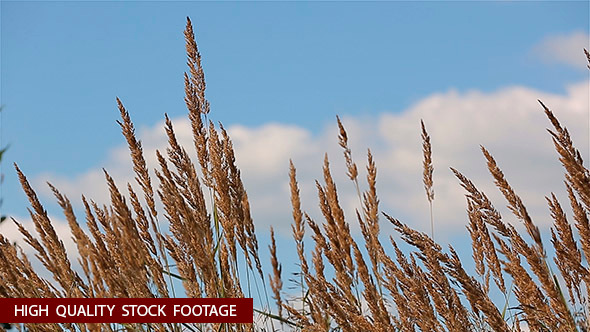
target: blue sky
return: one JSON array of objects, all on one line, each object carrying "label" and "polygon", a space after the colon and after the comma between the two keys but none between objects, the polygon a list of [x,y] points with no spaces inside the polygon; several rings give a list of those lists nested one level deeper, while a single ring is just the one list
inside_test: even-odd
[{"label": "blue sky", "polygon": [[[588,30],[588,2],[442,2],[369,2],[280,2],[215,3],[173,2],[2,2],[2,69],[3,141],[12,145],[6,164],[17,160],[30,175],[43,171],[77,172],[103,161],[108,147],[119,142],[114,98],[118,95],[132,112],[136,123],[150,125],[161,119],[164,112],[174,115],[184,114],[182,76],[185,66],[182,33],[187,15],[195,22],[198,42],[203,54],[210,101],[216,118],[227,125],[238,123],[252,126],[274,121],[295,124],[317,131],[336,114],[368,114],[385,111],[399,111],[426,95],[451,88],[490,91],[503,86],[520,84],[554,92],[563,91],[565,83],[582,79],[587,73],[557,64],[542,67],[530,48],[548,35]],[[17,189],[8,178],[5,189],[7,194]],[[22,204],[7,197],[7,207]]]},{"label": "blue sky", "polygon": [[[322,152],[329,151],[339,165],[334,124],[336,113],[343,117],[360,162],[367,147],[375,147],[384,209],[426,231],[430,227],[417,221],[426,215],[427,204],[420,179],[419,118],[424,118],[433,138],[435,165],[435,213],[448,239],[465,238],[463,205],[461,189],[448,173],[448,166],[458,166],[493,190],[477,147],[481,144],[492,146],[507,169],[506,173],[530,199],[534,211],[547,223],[543,199],[561,179],[546,181],[548,172],[562,174],[552,152],[543,128],[547,127],[535,99],[541,98],[560,110],[585,153],[588,145],[588,75],[581,48],[588,48],[589,2],[48,2],[1,1],[1,63],[2,145],[11,144],[1,166],[4,174],[2,213],[26,219],[26,203],[11,164],[16,161],[38,189],[51,215],[60,215],[42,182],[50,180],[76,201],[81,192],[100,200],[103,181],[96,176],[102,167],[112,170],[119,181],[132,181],[121,155],[125,155],[124,140],[115,121],[119,118],[114,97],[121,97],[148,149],[162,148],[161,122],[165,112],[177,120],[181,137],[185,112],[182,74],[186,70],[183,34],[186,16],[192,19],[205,70],[208,98],[212,105],[212,118],[230,128],[253,208],[263,232],[280,218],[288,231],[287,161],[291,156],[301,170],[302,191],[310,194],[303,202],[305,208],[314,210],[313,179],[319,178]],[[357,201],[345,193],[353,189],[344,181],[343,203]]]}]

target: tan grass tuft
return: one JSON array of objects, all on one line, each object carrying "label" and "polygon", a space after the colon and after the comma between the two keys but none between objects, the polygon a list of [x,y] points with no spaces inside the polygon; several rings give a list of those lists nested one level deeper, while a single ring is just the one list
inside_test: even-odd
[{"label": "tan grass tuft", "polygon": [[282,302],[281,292],[283,285],[282,279],[281,278],[282,268],[278,261],[277,254],[277,250],[274,233],[274,230],[271,225],[270,231],[271,237],[271,243],[269,247],[271,258],[271,263],[273,271],[273,275],[269,275],[270,284],[273,291],[274,296],[278,309],[279,316],[282,316],[282,311],[283,307]]},{"label": "tan grass tuft", "polygon": [[433,174],[434,168],[432,164],[432,150],[431,146],[430,137],[427,132],[424,123],[421,119],[421,135],[423,142],[423,180],[424,186],[429,204],[430,215],[431,231],[431,237],[434,238],[434,231],[433,208],[434,193],[433,184]]}]

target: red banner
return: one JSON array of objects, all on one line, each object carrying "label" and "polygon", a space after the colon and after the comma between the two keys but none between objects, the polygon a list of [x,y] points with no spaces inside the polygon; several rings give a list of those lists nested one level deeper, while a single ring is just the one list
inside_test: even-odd
[{"label": "red banner", "polygon": [[178,298],[57,298],[0,298],[0,322],[17,323],[253,323],[253,298],[204,298],[198,299]]}]

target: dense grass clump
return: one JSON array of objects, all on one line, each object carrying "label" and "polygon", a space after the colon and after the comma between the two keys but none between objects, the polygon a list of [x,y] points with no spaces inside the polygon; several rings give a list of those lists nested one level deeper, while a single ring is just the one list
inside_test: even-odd
[{"label": "dense grass clump", "polygon": [[[255,324],[129,324],[28,324],[17,328],[33,331],[79,330],[84,331],[255,331],[292,330],[300,331],[560,331],[589,331],[590,272],[587,259],[590,255],[590,174],[568,133],[548,107],[539,102],[553,128],[549,131],[559,159],[565,170],[565,185],[573,220],[569,219],[553,193],[546,199],[553,221],[550,245],[543,242],[539,228],[535,225],[521,199],[513,189],[490,152],[481,147],[488,169],[512,212],[525,226],[526,234],[521,234],[501,216],[487,196],[457,169],[451,169],[466,192],[468,223],[476,275],[469,275],[454,248],[443,249],[434,239],[432,204],[434,198],[431,138],[422,122],[424,187],[431,210],[431,234],[420,233],[386,213],[380,212],[377,190],[377,168],[370,150],[367,154],[366,190],[361,191],[358,169],[349,146],[347,133],[339,118],[339,142],[344,152],[348,176],[355,185],[362,207],[353,218],[360,226],[362,237],[354,238],[340,202],[327,155],[323,167],[323,182],[317,182],[318,202],[324,221],[315,220],[302,210],[295,165],[290,164],[290,187],[293,219],[292,232],[300,267],[294,279],[301,295],[284,297],[282,271],[272,228],[270,249],[272,272],[265,274],[259,256],[259,248],[247,194],[235,159],[232,141],[223,126],[215,126],[208,118],[210,108],[205,96],[205,78],[191,23],[188,19],[185,32],[189,71],[184,76],[186,101],[197,157],[195,162],[177,140],[172,123],[166,115],[167,150],[155,152],[159,166],[151,176],[129,114],[117,98],[121,119],[119,123],[128,144],[139,191],[130,185],[118,186],[106,170],[105,177],[110,193],[110,206],[101,206],[82,196],[86,216],[83,224],[75,214],[70,200],[50,185],[71,229],[76,244],[81,271],[74,269],[47,213],[21,170],[16,168],[22,186],[31,203],[30,213],[37,232],[36,237],[15,220],[28,245],[35,249],[37,257],[47,271],[38,271],[19,247],[0,234],[0,297],[123,297],[146,298],[183,296],[194,297],[260,297],[265,305],[255,312]],[[385,243],[380,236],[381,227],[393,227],[415,251],[405,253],[392,237]],[[518,301],[514,307],[492,301],[491,288]],[[175,291],[174,285],[181,282],[184,289]],[[276,307],[271,311],[270,298],[275,299]],[[306,232],[311,232],[311,241],[306,241]],[[553,253],[553,262],[548,257],[547,250]],[[44,278],[48,271],[53,281]]]}]

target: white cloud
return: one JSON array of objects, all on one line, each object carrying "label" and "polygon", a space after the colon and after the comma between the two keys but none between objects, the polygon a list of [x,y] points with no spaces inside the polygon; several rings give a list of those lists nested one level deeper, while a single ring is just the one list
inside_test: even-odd
[{"label": "white cloud", "polygon": [[[588,89],[587,82],[570,87],[566,96],[553,95],[520,87],[507,88],[493,93],[468,92],[461,94],[453,92],[428,97],[405,112],[395,115],[383,115],[380,121],[380,132],[392,149],[384,151],[387,159],[381,166],[390,174],[401,171],[403,175],[393,177],[404,190],[390,190],[394,209],[400,209],[405,215],[426,217],[426,210],[419,215],[411,210],[418,211],[424,204],[423,193],[415,186],[421,179],[421,171],[417,165],[421,157],[420,142],[417,130],[420,117],[425,120],[432,139],[435,170],[434,176],[436,196],[435,214],[443,229],[447,225],[463,225],[465,221],[464,214],[459,211],[464,208],[463,192],[447,168],[452,166],[469,176],[495,199],[499,208],[505,203],[491,184],[491,178],[487,173],[484,159],[479,151],[479,144],[483,145],[493,154],[509,180],[535,215],[546,216],[543,196],[561,188],[562,173],[550,140],[545,128],[549,125],[536,99],[540,98],[554,110],[563,123],[569,127],[584,154],[588,151]],[[410,209],[403,207],[410,204]]]},{"label": "white cloud", "polygon": [[584,48],[588,49],[590,42],[590,36],[584,32],[578,31],[568,34],[548,36],[533,48],[533,51],[543,60],[549,62],[554,62],[566,64],[577,68],[584,69],[588,63],[583,51]]},{"label": "white cloud", "polygon": [[302,128],[279,124],[268,124],[258,128],[249,128],[242,126],[233,126],[229,129],[238,158],[239,165],[243,168],[249,170],[257,175],[268,176],[278,176],[284,173],[285,160],[290,158],[305,157],[317,154],[319,150],[309,132]]},{"label": "white cloud", "polygon": [[[558,95],[521,87],[509,87],[490,93],[449,91],[428,96],[402,112],[385,113],[371,117],[344,116],[342,120],[347,129],[354,156],[364,179],[366,148],[372,148],[378,168],[378,191],[381,201],[381,209],[423,231],[430,230],[428,206],[422,183],[422,158],[419,121],[423,118],[431,136],[433,148],[435,193],[434,214],[438,234],[453,233],[464,227],[466,221],[464,192],[448,168],[452,166],[463,172],[487,193],[508,220],[514,219],[504,207],[505,202],[493,185],[479,148],[480,144],[486,146],[494,156],[510,182],[526,204],[537,223],[546,226],[550,222],[544,198],[554,190],[563,199],[562,171],[546,129],[550,125],[537,101],[542,99],[569,129],[578,147],[584,155],[588,156],[588,81],[568,86],[566,95]],[[342,152],[337,143],[337,132],[335,121],[316,134],[296,126],[273,123],[254,128],[235,126],[227,128],[233,140],[237,159],[249,195],[253,213],[258,229],[265,230],[271,225],[285,232],[290,230],[291,217],[288,184],[288,160],[292,158],[298,170],[303,206],[312,216],[319,217],[314,180],[322,178],[322,166],[324,151],[329,154],[333,175],[336,179],[341,200],[349,217],[353,217],[358,201],[354,187],[346,177]],[[48,180],[74,200],[83,193],[101,203],[107,202],[108,196],[101,169],[96,168],[75,176],[46,174],[36,179],[36,183]],[[105,166],[120,185],[134,180],[125,145],[114,149]],[[154,149],[165,150],[166,137],[163,132],[163,122],[139,131],[149,164],[155,166]],[[180,142],[194,155],[190,126],[186,118],[173,119]],[[349,218],[350,223],[355,224],[354,218]]]}]

